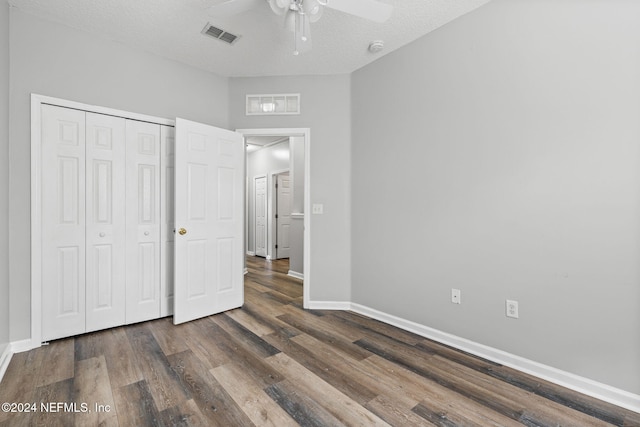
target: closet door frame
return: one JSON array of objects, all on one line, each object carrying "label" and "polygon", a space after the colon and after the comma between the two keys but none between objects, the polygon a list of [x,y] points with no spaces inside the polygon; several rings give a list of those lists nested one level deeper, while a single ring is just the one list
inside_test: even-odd
[{"label": "closet door frame", "polygon": [[41,202],[42,192],[41,184],[42,174],[41,155],[42,157],[41,123],[42,119],[41,110],[42,105],[49,105],[80,110],[88,112],[113,116],[168,126],[175,126],[175,120],[173,120],[107,108],[36,94],[31,94],[31,341],[25,350],[40,347],[42,343],[42,227],[42,206]]}]

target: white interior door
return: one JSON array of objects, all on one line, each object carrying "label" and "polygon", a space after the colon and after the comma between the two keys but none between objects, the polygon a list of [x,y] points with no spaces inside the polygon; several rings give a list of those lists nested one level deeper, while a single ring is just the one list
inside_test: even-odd
[{"label": "white interior door", "polygon": [[126,324],[158,318],[160,314],[160,156],[160,125],[132,120],[126,120],[127,143],[126,164],[126,210],[127,256],[126,275]]},{"label": "white interior door", "polygon": [[288,173],[277,175],[276,193],[277,195],[276,214],[277,239],[276,244],[276,259],[286,258],[290,257],[291,211],[291,196],[290,175]]},{"label": "white interior door", "polygon": [[176,123],[175,175],[175,214],[176,222],[174,280],[175,285],[174,302],[174,325],[241,306],[244,301],[243,272],[243,208],[244,154],[243,137],[239,133],[177,118]]},{"label": "white interior door", "polygon": [[123,196],[126,190],[125,181],[125,118],[90,113],[86,113],[86,332],[122,325],[125,323],[125,264],[126,259],[125,212],[125,200]]},{"label": "white interior door", "polygon": [[86,312],[85,297],[85,112],[66,108],[43,105],[41,110],[42,114],[42,166],[42,219],[42,340],[46,341],[62,337],[84,333]]},{"label": "white interior door", "polygon": [[255,254],[258,256],[267,257],[267,177],[256,177],[254,181],[255,197],[254,203],[255,219]]}]

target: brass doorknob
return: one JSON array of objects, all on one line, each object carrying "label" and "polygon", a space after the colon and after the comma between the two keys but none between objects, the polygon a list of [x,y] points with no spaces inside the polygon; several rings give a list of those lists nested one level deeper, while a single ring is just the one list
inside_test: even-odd
[{"label": "brass doorknob", "polygon": [[185,235],[187,232],[188,231],[184,228],[180,228],[178,232],[179,232],[180,235]]}]

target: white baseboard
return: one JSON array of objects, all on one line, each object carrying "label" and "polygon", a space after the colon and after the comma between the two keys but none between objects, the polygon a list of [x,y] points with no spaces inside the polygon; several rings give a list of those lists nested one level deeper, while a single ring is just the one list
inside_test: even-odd
[{"label": "white baseboard", "polygon": [[255,252],[253,251],[247,251],[246,255],[247,254],[249,256],[255,256]]},{"label": "white baseboard", "polygon": [[515,355],[460,337],[362,305],[349,302],[332,302],[314,301],[309,303],[311,309],[336,310],[350,310],[358,313],[441,343],[526,373],[567,388],[635,412],[640,412],[640,395],[623,390],[568,372]]},{"label": "white baseboard", "polygon": [[352,303],[348,302],[344,302],[340,301],[335,302],[329,301],[309,301],[308,309],[319,310],[351,310]]},{"label": "white baseboard", "polygon": [[4,348],[0,356],[0,381],[2,381],[2,379],[8,367],[13,354],[11,350],[11,344],[7,343]]},{"label": "white baseboard", "polygon": [[31,339],[26,339],[24,340],[16,341],[7,344],[4,350],[0,356],[0,381],[1,381],[12,358],[13,354],[28,351],[32,349],[40,346],[40,344],[34,344]]},{"label": "white baseboard", "polygon": [[299,279],[304,280],[304,275],[301,273],[290,270],[289,270],[287,274],[289,276]]},{"label": "white baseboard", "polygon": [[33,349],[41,346],[41,344],[39,343],[33,343],[31,339],[24,339],[26,340],[15,341],[11,343],[11,349],[12,353],[19,353]]}]

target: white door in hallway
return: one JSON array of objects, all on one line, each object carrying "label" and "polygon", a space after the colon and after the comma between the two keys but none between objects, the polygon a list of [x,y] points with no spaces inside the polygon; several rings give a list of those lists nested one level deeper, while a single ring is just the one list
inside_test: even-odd
[{"label": "white door in hallway", "polygon": [[176,122],[175,157],[175,256],[174,275],[175,279],[174,308],[174,325],[242,306],[244,300],[243,269],[244,258],[243,249],[244,211],[243,207],[244,157],[243,136],[238,133],[178,118]]},{"label": "white door in hallway", "polygon": [[265,257],[267,256],[267,177],[259,177],[254,179],[255,197],[254,205],[255,213],[255,255]]},{"label": "white door in hallway", "polygon": [[277,235],[276,248],[276,259],[286,258],[290,258],[290,244],[291,222],[291,190],[289,173],[277,175],[277,182],[276,191],[277,195],[276,218]]}]

